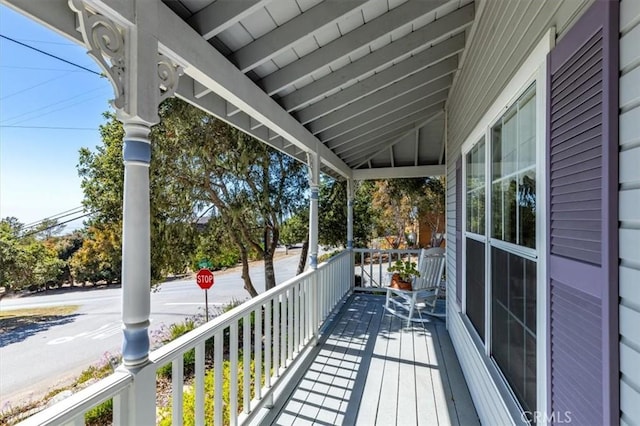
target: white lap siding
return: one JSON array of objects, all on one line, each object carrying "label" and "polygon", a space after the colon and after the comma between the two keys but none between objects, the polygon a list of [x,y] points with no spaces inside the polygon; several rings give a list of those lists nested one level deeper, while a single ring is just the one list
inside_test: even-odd
[{"label": "white lap siding", "polygon": [[[453,295],[456,289],[456,265],[463,259],[456,259],[456,191],[463,190],[456,187],[456,161],[460,158],[462,145],[520,67],[549,28],[554,27],[560,38],[593,0],[551,1],[540,2],[535,0],[509,1],[478,1],[478,13],[469,44],[448,101],[447,134],[447,278],[449,294]],[[485,365],[486,357],[478,351],[459,312],[455,297],[448,297],[448,328],[480,418],[483,424],[498,424],[518,423],[522,420],[507,408],[504,398]]]},{"label": "white lap siding", "polygon": [[620,67],[621,71],[620,84],[620,162],[619,177],[620,181],[619,204],[620,225],[619,244],[620,266],[619,272],[620,316],[620,396],[621,424],[640,425],[640,227],[640,0],[622,0],[620,4]]}]

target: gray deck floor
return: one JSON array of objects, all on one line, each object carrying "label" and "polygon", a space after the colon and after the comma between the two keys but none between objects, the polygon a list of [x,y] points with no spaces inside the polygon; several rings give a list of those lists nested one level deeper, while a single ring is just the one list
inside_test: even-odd
[{"label": "gray deck floor", "polygon": [[383,308],[384,297],[355,293],[343,307],[322,340],[320,350],[289,397],[280,409],[273,424],[280,425],[475,425],[480,423],[443,321],[435,318],[432,322],[407,327],[405,322],[387,313]]}]

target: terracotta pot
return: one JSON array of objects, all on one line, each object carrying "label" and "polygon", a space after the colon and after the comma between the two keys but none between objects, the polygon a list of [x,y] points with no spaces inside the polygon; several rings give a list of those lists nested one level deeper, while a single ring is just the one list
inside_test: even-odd
[{"label": "terracotta pot", "polygon": [[411,282],[403,281],[397,273],[394,273],[391,278],[391,288],[410,291],[412,290]]}]

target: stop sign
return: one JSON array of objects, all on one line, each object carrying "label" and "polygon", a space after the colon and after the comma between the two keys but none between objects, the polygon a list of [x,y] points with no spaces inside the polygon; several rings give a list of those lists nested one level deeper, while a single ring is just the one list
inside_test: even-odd
[{"label": "stop sign", "polygon": [[206,290],[212,287],[214,283],[214,277],[212,272],[208,269],[200,269],[196,275],[196,281],[199,286],[204,290]]}]

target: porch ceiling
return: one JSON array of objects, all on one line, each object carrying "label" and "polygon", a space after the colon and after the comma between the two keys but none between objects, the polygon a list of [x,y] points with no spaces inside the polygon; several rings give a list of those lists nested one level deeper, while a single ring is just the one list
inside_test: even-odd
[{"label": "porch ceiling", "polygon": [[[173,58],[184,67],[177,95],[278,149],[306,162],[306,152],[317,151],[321,154],[323,171],[335,176],[356,177],[435,175],[444,173],[444,108],[474,16],[473,0],[165,0],[145,0],[144,9],[154,4],[158,9],[158,39],[161,52]],[[75,18],[64,0],[37,1],[27,0],[1,0],[76,40],[81,38],[75,27]],[[125,0],[88,0],[91,7],[121,23],[135,23],[135,7]]]}]

